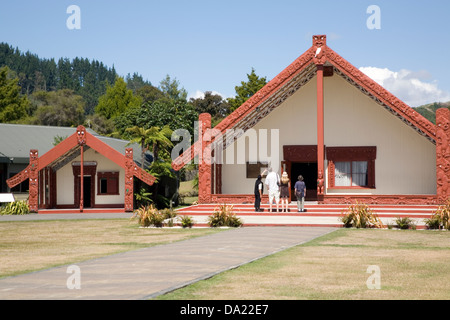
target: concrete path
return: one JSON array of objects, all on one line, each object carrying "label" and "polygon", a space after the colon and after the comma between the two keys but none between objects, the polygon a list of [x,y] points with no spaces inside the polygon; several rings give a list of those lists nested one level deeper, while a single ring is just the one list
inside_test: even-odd
[{"label": "concrete path", "polygon": [[[151,298],[236,267],[313,239],[336,230],[335,228],[321,227],[246,227],[235,229],[231,229],[215,234],[164,245],[147,248],[91,260],[76,264],[75,273],[68,265],[28,274],[0,279],[0,300],[17,300],[28,299],[51,300],[76,299],[95,300],[99,299],[108,300],[128,299],[134,300]],[[80,289],[69,289],[68,286],[78,284],[74,280],[79,275]]]}]

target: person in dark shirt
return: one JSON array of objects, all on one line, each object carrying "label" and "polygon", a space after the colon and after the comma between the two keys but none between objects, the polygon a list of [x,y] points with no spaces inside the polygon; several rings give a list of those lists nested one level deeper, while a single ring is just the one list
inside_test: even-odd
[{"label": "person in dark shirt", "polygon": [[263,187],[262,176],[260,175],[258,175],[258,177],[255,183],[254,191],[255,195],[255,204],[254,204],[256,213],[257,212],[262,212],[260,205],[263,192]]},{"label": "person in dark shirt", "polygon": [[304,209],[304,199],[306,195],[306,186],[304,181],[303,180],[303,176],[301,175],[298,176],[298,180],[295,184],[294,187],[295,193],[297,200],[297,204],[298,212],[303,212],[307,211]]}]

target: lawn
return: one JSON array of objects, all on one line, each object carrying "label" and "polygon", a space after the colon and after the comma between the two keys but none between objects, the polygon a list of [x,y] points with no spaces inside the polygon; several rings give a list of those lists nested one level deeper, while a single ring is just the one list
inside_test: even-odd
[{"label": "lawn", "polygon": [[[285,299],[342,300],[397,300],[428,299],[450,300],[450,231],[341,229],[330,234],[229,271],[223,273],[159,297],[157,299],[176,300],[204,300],[208,299],[233,300],[281,300]],[[368,266],[376,266],[380,273],[373,273]],[[380,288],[369,289],[378,283]]]},{"label": "lawn", "polygon": [[139,228],[136,220],[123,219],[101,220],[66,220],[11,222],[0,222],[0,277],[9,276],[76,262],[140,248],[178,241],[219,231],[214,229],[145,228]]}]

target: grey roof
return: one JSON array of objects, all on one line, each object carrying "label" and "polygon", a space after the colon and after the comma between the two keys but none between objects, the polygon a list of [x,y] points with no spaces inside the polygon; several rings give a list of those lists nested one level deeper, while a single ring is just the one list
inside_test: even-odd
[{"label": "grey roof", "polygon": [[[54,147],[54,137],[59,136],[65,138],[75,133],[76,128],[72,127],[39,126],[33,125],[5,124],[0,123],[0,163],[29,163],[29,151],[32,149],[37,149],[40,157]],[[86,128],[87,131],[102,141],[122,154],[124,154],[126,148],[133,148],[134,159],[139,165],[141,160],[141,150],[139,145],[134,143],[128,146],[129,141],[109,137],[101,136],[91,129]],[[147,158],[150,154],[151,159],[151,153],[147,152]]]}]

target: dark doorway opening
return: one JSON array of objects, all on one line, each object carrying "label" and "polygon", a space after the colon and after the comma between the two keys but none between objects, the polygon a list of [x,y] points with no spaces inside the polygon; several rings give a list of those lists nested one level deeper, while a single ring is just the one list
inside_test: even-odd
[{"label": "dark doorway opening", "polygon": [[318,167],[317,162],[301,162],[303,163],[296,162],[292,162],[291,167],[290,177],[291,181],[291,186],[292,190],[291,195],[292,201],[296,201],[296,197],[293,191],[295,183],[298,179],[298,176],[301,175],[303,176],[307,191],[305,200],[310,201],[317,201],[317,173]]},{"label": "dark doorway opening", "polygon": [[[93,206],[93,188],[94,186],[92,184],[94,180],[93,180],[92,176],[84,176],[83,179],[83,207],[86,208],[92,208]],[[80,198],[81,188],[80,177],[78,176],[75,182],[75,186],[76,190],[75,195],[75,208],[78,208],[80,205]]]},{"label": "dark doorway opening", "polygon": [[90,208],[92,207],[91,200],[91,176],[84,176],[83,183],[83,203],[85,208]]}]

